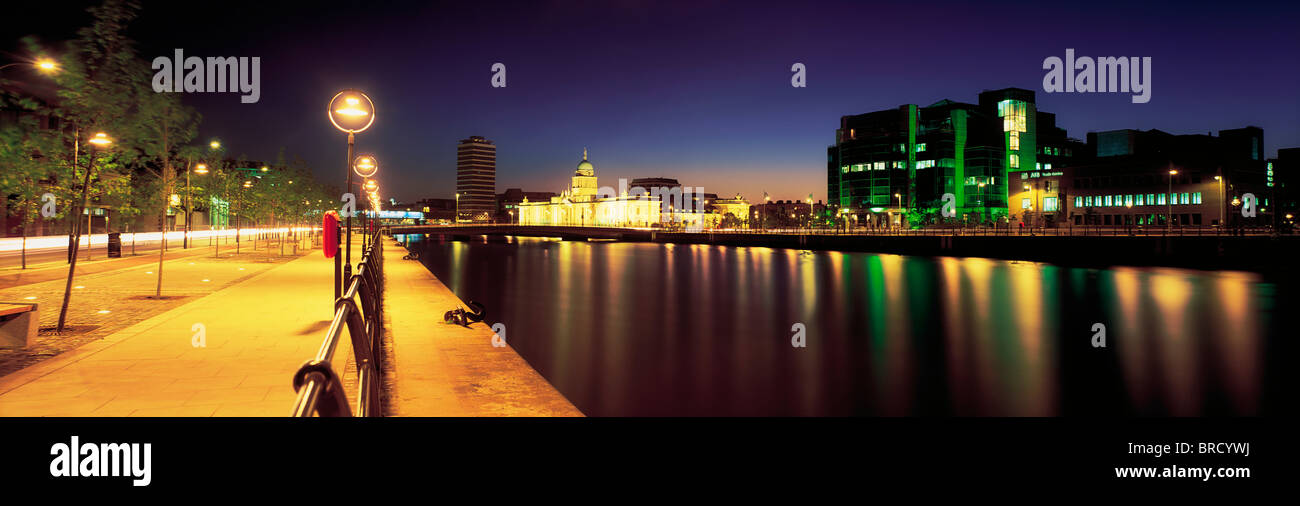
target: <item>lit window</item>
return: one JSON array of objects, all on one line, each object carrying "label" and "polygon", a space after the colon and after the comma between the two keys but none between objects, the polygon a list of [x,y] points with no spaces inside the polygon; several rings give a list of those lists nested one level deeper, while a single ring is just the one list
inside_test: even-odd
[{"label": "lit window", "polygon": [[1125,206],[1132,206],[1134,203],[1133,195],[1125,195]]},{"label": "lit window", "polygon": [[1155,194],[1147,194],[1146,201],[1148,206],[1149,205],[1156,205],[1156,203]]},{"label": "lit window", "polygon": [[1018,154],[1009,154],[1009,162],[1010,168],[1019,168],[1019,158]]},{"label": "lit window", "polygon": [[1136,196],[1135,205],[1140,206],[1146,205],[1144,203],[1144,196],[1143,194],[1139,194],[1137,195]]},{"label": "lit window", "polygon": [[1044,197],[1043,210],[1045,212],[1054,212],[1058,210],[1058,197]]},{"label": "lit window", "polygon": [[1180,198],[1179,203],[1184,205],[1189,204],[1190,200],[1189,199],[1189,193],[1185,192],[1180,194]]},{"label": "lit window", "polygon": [[1202,204],[1202,196],[1201,192],[1196,192],[1192,194],[1192,204],[1196,204],[1197,205]]},{"label": "lit window", "polygon": [[1009,150],[1020,150],[1020,145],[1019,132],[1014,130],[1009,133]]},{"label": "lit window", "polygon": [[1023,198],[1022,201],[1022,210],[1025,209],[1029,209],[1031,205],[1031,199],[1027,198]]},{"label": "lit window", "polygon": [[1044,170],[1050,171],[1051,169],[1051,164],[1049,163],[1044,163],[1043,166]]},{"label": "lit window", "polygon": [[881,162],[875,162],[874,165],[874,170],[885,170],[885,164],[882,160]]},{"label": "lit window", "polygon": [[850,169],[850,166],[846,165],[844,166],[842,166],[842,173],[848,173]]},{"label": "lit window", "polygon": [[1157,204],[1158,205],[1166,205],[1167,200],[1166,202],[1167,195],[1163,193],[1162,193],[1158,195]]},{"label": "lit window", "polygon": [[1076,207],[1083,207],[1083,198],[1081,197],[1076,196],[1075,198],[1074,205]]},{"label": "lit window", "polygon": [[1104,205],[1108,207],[1112,206],[1113,204],[1112,196],[1108,195],[1104,197]]},{"label": "lit window", "polygon": [[919,143],[918,142],[916,151],[919,152],[917,153],[926,151],[926,143]]},{"label": "lit window", "polygon": [[1085,198],[1085,202],[1084,206],[1087,207],[1093,207],[1094,205],[1092,196],[1086,196]]}]

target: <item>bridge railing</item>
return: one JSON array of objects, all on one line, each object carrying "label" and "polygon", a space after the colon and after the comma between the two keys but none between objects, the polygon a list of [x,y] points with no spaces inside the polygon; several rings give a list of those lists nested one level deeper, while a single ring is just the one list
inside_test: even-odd
[{"label": "bridge railing", "polygon": [[[293,377],[293,385],[298,394],[291,415],[296,417],[325,416],[382,416],[379,375],[381,368],[383,325],[383,242],[377,232],[367,247],[357,270],[349,279],[343,295],[336,300],[334,316],[316,357],[303,364]],[[345,327],[351,341],[357,373],[357,407],[351,410],[344,390],[345,386],[331,363]]]}]

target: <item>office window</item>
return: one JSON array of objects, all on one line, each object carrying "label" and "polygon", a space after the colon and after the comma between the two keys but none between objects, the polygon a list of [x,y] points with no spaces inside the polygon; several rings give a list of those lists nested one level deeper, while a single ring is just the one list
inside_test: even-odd
[{"label": "office window", "polygon": [[1166,199],[1167,195],[1163,193],[1162,193],[1158,195],[1157,204],[1158,205],[1166,205]]},{"label": "office window", "polygon": [[1144,200],[1144,195],[1142,194],[1137,194],[1135,200],[1135,205],[1140,206],[1141,206],[1145,205]]},{"label": "office window", "polygon": [[848,173],[850,170],[850,166],[846,165],[844,166],[842,166],[842,173]]},{"label": "office window", "polygon": [[1058,210],[1058,197],[1045,197],[1043,204],[1043,212],[1054,212]]},{"label": "office window", "polygon": [[1009,154],[1009,166],[1014,169],[1019,167],[1019,158],[1018,154]]},{"label": "office window", "polygon": [[1131,206],[1134,204],[1134,200],[1133,195],[1129,194],[1131,195],[1125,195],[1125,206]]},{"label": "office window", "polygon": [[1050,163],[1046,163],[1044,164],[1043,165],[1043,169],[1049,171],[1050,171],[1052,167]]},{"label": "office window", "polygon": [[1087,207],[1092,207],[1094,206],[1093,201],[1093,197],[1091,196],[1087,196],[1083,198],[1085,198],[1085,202],[1084,206]]},{"label": "office window", "polygon": [[1146,201],[1148,206],[1149,205],[1156,205],[1156,203],[1155,194],[1147,194]]},{"label": "office window", "polygon": [[1083,198],[1078,196],[1075,197],[1074,206],[1077,207],[1083,207]]},{"label": "office window", "polygon": [[1104,197],[1104,206],[1109,207],[1113,205],[1113,200],[1112,196],[1108,195]]},{"label": "office window", "polygon": [[918,143],[917,146],[916,152],[920,153],[926,151],[927,146],[926,143]]},{"label": "office window", "polygon": [[1170,193],[1169,196],[1169,202],[1174,205],[1178,205],[1178,198],[1177,193]]},{"label": "office window", "polygon": [[1189,193],[1185,192],[1181,193],[1179,197],[1180,199],[1179,203],[1185,205],[1190,203],[1189,197]]},{"label": "office window", "polygon": [[1196,205],[1202,204],[1202,193],[1200,192],[1196,192],[1192,194],[1192,204],[1198,204]]},{"label": "office window", "polygon": [[885,164],[882,160],[881,162],[875,162],[874,165],[874,170],[885,170]]},{"label": "office window", "polygon": [[1009,132],[1009,149],[1014,151],[1020,149],[1020,145],[1019,132],[1014,130]]}]

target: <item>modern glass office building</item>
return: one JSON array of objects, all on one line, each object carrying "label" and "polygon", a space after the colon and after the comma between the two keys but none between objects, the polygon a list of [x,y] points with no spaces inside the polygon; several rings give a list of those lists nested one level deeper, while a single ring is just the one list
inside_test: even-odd
[{"label": "modern glass office building", "polygon": [[480,136],[473,136],[460,141],[457,147],[457,157],[456,212],[458,221],[486,222],[491,220],[496,213],[495,170],[496,148],[492,141]]},{"label": "modern glass office building", "polygon": [[948,221],[974,223],[1004,221],[1008,214],[1009,174],[1039,170],[1064,163],[1082,143],[1067,139],[1064,131],[1056,127],[1054,115],[1037,111],[1033,91],[1015,88],[981,92],[977,105],[944,99],[925,107],[910,103],[893,109],[842,117],[836,133],[836,143],[828,148],[828,193],[831,203],[863,225],[920,225],[941,222],[940,212],[945,194],[952,193],[957,216]]}]

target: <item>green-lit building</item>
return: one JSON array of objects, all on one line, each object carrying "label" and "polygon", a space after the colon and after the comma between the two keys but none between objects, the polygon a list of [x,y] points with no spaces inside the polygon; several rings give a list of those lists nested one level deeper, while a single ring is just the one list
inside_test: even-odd
[{"label": "green-lit building", "polygon": [[828,148],[828,195],[830,202],[862,226],[893,224],[918,225],[939,222],[943,194],[953,193],[957,216],[949,221],[977,223],[1003,220],[1008,214],[1009,173],[1050,169],[1066,165],[1081,142],[1067,139],[1065,131],[1056,127],[1054,115],[1036,110],[1034,91],[1009,88],[982,92],[977,104],[943,100],[924,107],[911,103],[892,109],[841,117],[835,144]]}]

